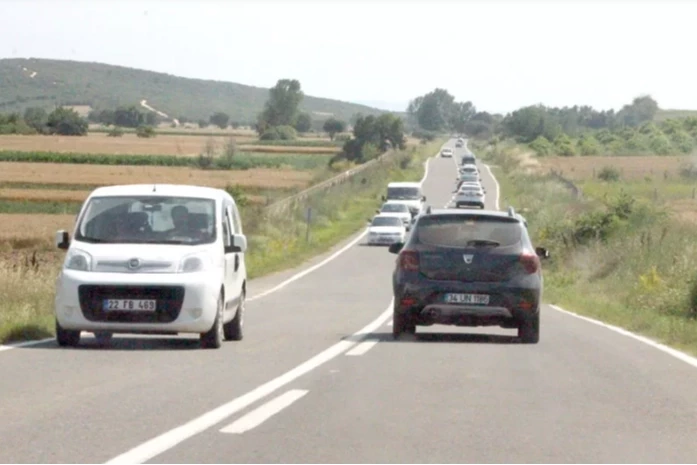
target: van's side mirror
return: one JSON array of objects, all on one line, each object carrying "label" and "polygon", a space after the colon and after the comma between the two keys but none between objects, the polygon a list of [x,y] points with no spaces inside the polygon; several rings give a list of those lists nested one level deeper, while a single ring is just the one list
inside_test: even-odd
[{"label": "van's side mirror", "polygon": [[546,248],[542,247],[537,247],[536,246],[535,251],[539,258],[546,259],[550,257],[549,251]]},{"label": "van's side mirror", "polygon": [[384,201],[386,201],[386,196],[384,195],[380,197],[382,198],[381,199]]},{"label": "van's side mirror", "polygon": [[228,253],[242,253],[246,252],[247,248],[247,240],[245,235],[241,234],[231,234],[231,245],[227,246],[225,252]]},{"label": "van's side mirror", "polygon": [[55,244],[58,249],[65,250],[69,249],[70,241],[70,236],[68,232],[64,230],[57,230],[55,237]]},{"label": "van's side mirror", "polygon": [[422,201],[424,201],[424,203],[427,199],[428,198],[424,195],[423,197],[422,195]]},{"label": "van's side mirror", "polygon": [[377,209],[374,211],[378,214],[382,212],[378,209]]},{"label": "van's side mirror", "polygon": [[398,254],[402,249],[404,247],[404,243],[401,242],[391,243],[388,249],[390,253],[394,254]]}]

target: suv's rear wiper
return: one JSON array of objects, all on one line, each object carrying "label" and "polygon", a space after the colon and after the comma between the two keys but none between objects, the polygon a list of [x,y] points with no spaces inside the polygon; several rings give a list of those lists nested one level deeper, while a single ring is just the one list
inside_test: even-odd
[{"label": "suv's rear wiper", "polygon": [[479,239],[477,240],[471,240],[466,243],[467,246],[471,246],[475,247],[482,246],[486,246],[495,247],[500,246],[500,243],[495,241]]}]

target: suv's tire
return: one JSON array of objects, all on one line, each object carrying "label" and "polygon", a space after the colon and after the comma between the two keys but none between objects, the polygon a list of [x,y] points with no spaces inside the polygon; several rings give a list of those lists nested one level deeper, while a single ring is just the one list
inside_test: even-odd
[{"label": "suv's tire", "polygon": [[68,330],[63,328],[56,319],[55,324],[56,338],[58,345],[63,347],[67,346],[74,347],[79,345],[81,334],[80,330]]},{"label": "suv's tire", "polygon": [[393,311],[393,339],[398,340],[404,333],[412,335],[416,333],[416,325],[409,316],[403,313],[398,313],[397,311]]},{"label": "suv's tire", "polygon": [[536,315],[523,319],[520,323],[518,330],[518,336],[521,340],[522,343],[531,344],[535,344],[539,342],[540,326],[540,314],[539,311]]},{"label": "suv's tire", "polygon": [[238,341],[243,339],[243,327],[244,319],[246,294],[244,290],[243,290],[240,296],[240,302],[234,319],[223,325],[225,340],[231,340]]},{"label": "suv's tire", "polygon": [[218,299],[216,314],[215,319],[211,328],[208,332],[201,334],[200,339],[201,348],[208,348],[217,349],[221,347],[224,339],[223,318],[223,314],[224,302],[222,292]]}]

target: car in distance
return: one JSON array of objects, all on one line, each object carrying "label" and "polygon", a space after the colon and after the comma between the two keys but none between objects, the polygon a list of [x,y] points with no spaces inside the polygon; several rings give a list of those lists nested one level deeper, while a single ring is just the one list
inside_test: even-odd
[{"label": "car in distance", "polygon": [[427,209],[418,218],[406,243],[395,243],[388,248],[390,252],[398,255],[392,278],[394,300],[393,317],[393,335],[396,340],[404,333],[415,334],[417,326],[452,325],[462,327],[495,326],[518,329],[518,337],[525,343],[538,343],[540,330],[540,311],[543,289],[541,259],[550,255],[544,247],[534,248],[526,228],[514,211],[468,211],[449,209]]},{"label": "car in distance", "polygon": [[443,148],[440,153],[440,156],[443,157],[452,157],[454,153],[453,149],[451,148]]},{"label": "car in distance", "polygon": [[462,184],[455,196],[454,201],[456,208],[459,208],[463,206],[472,206],[484,209],[485,207],[485,194],[482,187],[480,186],[469,184]]},{"label": "car in distance", "polygon": [[464,147],[464,140],[462,139],[458,139],[455,146],[456,148],[460,148]]},{"label": "car in distance", "polygon": [[470,153],[463,155],[460,162],[461,165],[467,165],[469,164],[476,165],[476,158],[474,154]]},{"label": "car in distance", "polygon": [[385,216],[394,216],[400,218],[408,229],[410,228],[413,216],[407,204],[397,201],[389,201],[384,203],[380,209],[376,210],[376,213]]},{"label": "car in distance", "polygon": [[245,255],[247,244],[235,199],[224,190],[188,185],[147,185],[105,186],[92,191],[81,207],[72,236],[64,229],[56,233],[56,247],[66,251],[63,266],[56,282],[55,311],[56,338],[59,346],[78,346],[82,331],[93,332],[99,344],[107,343],[114,333],[159,334],[197,333],[203,348],[220,348],[224,339],[241,341],[247,282]]},{"label": "car in distance", "polygon": [[480,175],[479,170],[476,165],[472,164],[468,164],[461,166],[458,170],[460,174],[475,174]]},{"label": "car in distance", "polygon": [[461,173],[457,179],[457,185],[456,190],[459,190],[461,186],[465,183],[481,183],[482,180],[479,174],[465,173]]},{"label": "car in distance", "polygon": [[421,184],[418,182],[390,182],[387,187],[387,195],[383,195],[382,199],[384,202],[393,200],[395,201],[399,201],[408,205],[412,215],[416,215],[420,213],[426,200],[426,196],[423,193]]},{"label": "car in distance", "polygon": [[368,236],[367,243],[370,245],[388,245],[399,242],[404,242],[406,238],[407,229],[402,220],[398,217],[387,214],[378,214],[370,222],[368,228]]}]

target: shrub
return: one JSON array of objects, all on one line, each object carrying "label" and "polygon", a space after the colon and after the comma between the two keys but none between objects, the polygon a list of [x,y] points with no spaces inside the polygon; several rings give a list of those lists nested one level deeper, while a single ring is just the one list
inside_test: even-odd
[{"label": "shrub", "polygon": [[597,175],[599,179],[608,182],[614,182],[620,180],[620,173],[618,169],[612,166],[604,166]]},{"label": "shrub", "polygon": [[142,125],[137,128],[136,133],[137,137],[144,138],[151,138],[156,136],[155,129],[151,126]]}]

